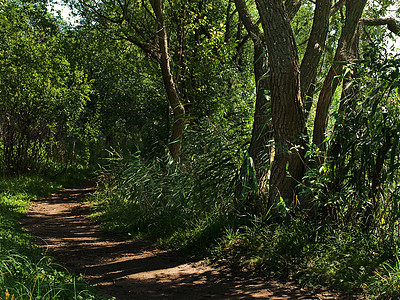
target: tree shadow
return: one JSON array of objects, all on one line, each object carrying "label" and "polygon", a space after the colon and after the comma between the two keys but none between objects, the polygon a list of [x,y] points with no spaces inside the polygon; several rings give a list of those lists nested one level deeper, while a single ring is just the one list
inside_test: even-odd
[{"label": "tree shadow", "polygon": [[76,273],[81,273],[87,281],[98,286],[99,291],[118,300],[125,299],[246,299],[352,299],[348,297],[342,298],[331,294],[323,296],[324,291],[307,291],[292,283],[283,283],[276,280],[250,276],[249,274],[237,273],[228,268],[219,268],[207,265],[200,261],[191,261],[174,253],[151,248],[150,244],[145,241],[133,241],[103,232],[89,217],[90,209],[81,204],[82,199],[94,191],[93,182],[89,182],[78,188],[65,189],[48,197],[35,202],[30,213],[22,223],[36,238],[37,243],[45,249],[61,263]]}]

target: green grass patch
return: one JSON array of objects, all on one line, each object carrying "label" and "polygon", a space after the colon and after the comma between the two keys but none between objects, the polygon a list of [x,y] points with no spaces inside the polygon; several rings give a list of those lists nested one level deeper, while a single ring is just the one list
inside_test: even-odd
[{"label": "green grass patch", "polygon": [[89,170],[81,168],[71,168],[61,175],[46,178],[38,175],[21,175],[14,177],[0,177],[0,299],[99,299],[94,290],[85,283],[82,278],[71,273],[61,266],[43,251],[31,243],[30,237],[19,224],[20,219],[29,207],[31,200],[36,199],[55,191],[61,187],[79,182],[93,174],[93,170]]},{"label": "green grass patch", "polygon": [[399,283],[400,275],[399,261],[394,250],[384,244],[378,242],[375,237],[354,228],[336,228],[331,224],[314,224],[298,219],[294,219],[277,224],[266,224],[256,221],[250,226],[226,229],[226,234],[219,242],[218,246],[214,248],[212,254],[215,259],[223,259],[236,266],[259,273],[278,276],[285,278],[294,278],[307,286],[328,286],[346,292],[365,295],[369,299],[397,299],[400,295]]}]

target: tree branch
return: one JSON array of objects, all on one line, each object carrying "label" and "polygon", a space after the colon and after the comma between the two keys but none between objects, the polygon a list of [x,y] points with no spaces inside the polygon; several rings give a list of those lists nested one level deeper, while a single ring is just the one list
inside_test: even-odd
[{"label": "tree branch", "polygon": [[363,25],[368,26],[381,26],[386,25],[388,29],[389,30],[393,33],[400,36],[400,22],[399,22],[394,18],[376,18],[370,19],[372,18],[362,18],[360,21]]},{"label": "tree branch", "polygon": [[345,3],[345,0],[340,0],[336,2],[331,9],[330,15],[332,16],[333,15],[341,9]]},{"label": "tree branch", "polygon": [[285,9],[287,14],[290,21],[292,21],[295,16],[299,10],[301,6],[301,0],[286,0],[285,3]]},{"label": "tree branch", "polygon": [[333,95],[340,82],[340,78],[343,73],[344,67],[347,62],[351,61],[351,50],[358,25],[367,2],[367,0],[354,0],[346,2],[346,20],[339,39],[338,44],[333,62],[325,78],[321,92],[320,92],[317,104],[316,115],[314,120],[313,143],[325,151],[326,144],[324,143],[326,130],[328,122],[329,110],[331,106]]},{"label": "tree branch", "polygon": [[235,0],[236,9],[238,10],[239,14],[239,16],[245,27],[248,32],[253,35],[257,37],[259,40],[264,41],[264,36],[259,27],[257,23],[256,23],[251,15],[249,10],[246,4],[245,0]]},{"label": "tree branch", "polygon": [[[305,54],[300,67],[301,77],[301,89],[303,100],[306,101],[305,96],[309,94],[307,92],[315,80],[317,73],[318,66],[324,50],[329,27],[330,13],[330,8],[333,0],[319,0],[315,7],[312,29],[309,38]],[[307,105],[306,110],[311,109]]]}]

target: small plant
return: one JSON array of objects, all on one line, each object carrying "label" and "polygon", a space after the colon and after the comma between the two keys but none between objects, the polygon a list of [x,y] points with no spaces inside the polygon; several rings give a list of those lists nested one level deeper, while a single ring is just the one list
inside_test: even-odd
[{"label": "small plant", "polygon": [[375,281],[369,285],[365,285],[364,289],[366,293],[376,295],[375,299],[398,299],[400,296],[400,260],[397,254],[393,262],[386,262],[382,264],[381,268],[375,271]]}]

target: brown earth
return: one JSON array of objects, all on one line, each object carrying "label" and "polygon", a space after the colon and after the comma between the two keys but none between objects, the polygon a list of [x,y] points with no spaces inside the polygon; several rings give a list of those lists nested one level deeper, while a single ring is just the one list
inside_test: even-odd
[{"label": "brown earth", "polygon": [[28,214],[22,225],[35,236],[37,244],[44,248],[62,264],[76,273],[83,274],[84,279],[96,286],[103,295],[114,297],[118,300],[143,299],[283,299],[350,299],[346,297],[340,296],[324,291],[311,291],[303,289],[295,284],[290,282],[284,283],[274,280],[249,276],[244,273],[232,272],[229,268],[213,266],[203,261],[191,261],[172,252],[156,249],[146,241],[128,240],[103,232],[89,217],[90,209],[83,201],[84,197],[94,192],[96,187],[96,180],[90,180],[74,188],[64,189],[38,201],[34,201]]}]

